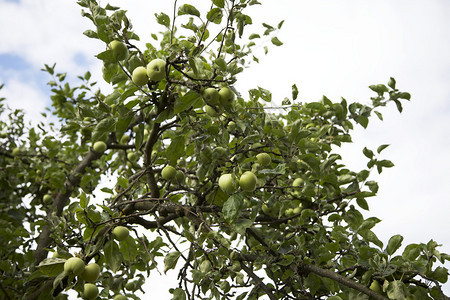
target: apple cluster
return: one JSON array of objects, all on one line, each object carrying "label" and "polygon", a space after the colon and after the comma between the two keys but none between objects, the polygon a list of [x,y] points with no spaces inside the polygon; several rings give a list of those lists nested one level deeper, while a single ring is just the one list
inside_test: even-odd
[{"label": "apple cluster", "polygon": [[150,61],[146,67],[142,66],[139,66],[134,69],[132,73],[132,81],[138,86],[142,86],[148,83],[149,80],[156,82],[160,81],[165,78],[166,74],[166,61],[158,58]]},{"label": "apple cluster", "polygon": [[[220,188],[227,194],[232,194],[237,191],[238,185],[243,191],[248,192],[252,192],[256,189],[257,181],[257,177],[253,171],[245,171],[240,177],[237,181],[234,174],[222,174],[219,179],[218,183]],[[259,165],[264,166],[269,166],[272,162],[271,156],[267,153],[260,153],[256,155],[256,160]]]},{"label": "apple cluster", "polygon": [[212,117],[217,117],[222,111],[224,107],[230,107],[235,98],[234,92],[228,87],[222,87],[219,91],[213,87],[209,87],[204,90],[202,95],[204,100],[205,100],[206,104],[204,108],[206,114]]},{"label": "apple cluster", "polygon": [[[83,299],[90,300],[96,299],[99,294],[99,290],[95,283],[99,276],[101,271],[100,266],[96,263],[90,263],[86,265],[82,259],[78,257],[70,257],[65,261],[63,269],[65,274],[69,276],[76,276],[84,281],[83,294],[82,293]],[[115,239],[119,241],[123,241],[127,239],[129,235],[129,231],[126,227],[122,226],[116,226],[112,232]],[[116,294],[113,299],[116,300],[125,300],[128,298],[125,296],[120,294]]]}]

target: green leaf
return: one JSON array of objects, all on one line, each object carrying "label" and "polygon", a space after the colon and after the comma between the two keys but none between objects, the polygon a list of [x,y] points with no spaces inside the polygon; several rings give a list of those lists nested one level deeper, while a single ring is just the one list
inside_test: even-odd
[{"label": "green leaf", "polygon": [[160,14],[156,14],[155,12],[155,16],[158,23],[168,28],[170,28],[170,17],[166,14],[161,12]]},{"label": "green leaf", "polygon": [[96,32],[92,30],[87,30],[83,32],[83,34],[90,38],[98,38],[98,36]]},{"label": "green leaf", "polygon": [[115,126],[116,122],[115,118],[111,117],[104,119],[100,121],[94,129],[93,131],[92,138],[93,141],[97,141],[106,139],[106,137],[109,133],[113,131]]},{"label": "green leaf", "polygon": [[224,204],[222,210],[225,219],[231,223],[239,216],[240,209],[242,205],[243,201],[243,197],[240,193],[230,196],[228,199]]},{"label": "green leaf", "polygon": [[383,144],[385,145],[380,145],[377,149],[377,153],[380,154],[381,152],[382,151],[390,145],[388,144]]},{"label": "green leaf", "polygon": [[172,300],[186,300],[186,296],[185,291],[181,288],[175,288],[177,289],[173,290],[173,296]]},{"label": "green leaf", "polygon": [[410,93],[404,92],[400,93],[398,96],[398,98],[403,99],[410,100],[411,96]]},{"label": "green leaf", "polygon": [[181,135],[174,137],[166,152],[167,158],[172,164],[176,164],[177,161],[185,151],[185,137]]},{"label": "green leaf", "polygon": [[390,282],[386,291],[387,295],[388,295],[389,299],[397,300],[401,300],[406,299],[405,288],[406,288],[403,282],[402,282],[398,280],[393,280],[395,281]]},{"label": "green leaf", "polygon": [[212,22],[216,24],[220,24],[223,16],[222,9],[220,8],[213,8],[207,13],[207,17],[208,21]]},{"label": "green leaf", "polygon": [[365,147],[363,150],[363,153],[367,158],[372,159],[374,155],[373,151],[372,151]]},{"label": "green leaf", "polygon": [[108,62],[115,62],[117,61],[114,54],[112,50],[106,50],[96,55],[97,58],[103,61]]},{"label": "green leaf", "polygon": [[105,257],[105,261],[108,266],[109,264],[109,266],[114,273],[118,271],[119,271],[120,268],[122,263],[122,256],[119,248],[117,244],[114,240],[109,240],[109,241],[105,243],[103,250]]},{"label": "green leaf", "polygon": [[247,228],[251,227],[253,223],[251,220],[247,219],[238,219],[233,223],[233,227],[235,231],[241,235],[244,235],[246,231]]},{"label": "green leaf", "polygon": [[199,17],[200,17],[200,12],[193,6],[189,4],[185,4],[181,6],[180,6],[178,10],[178,15],[193,15]]},{"label": "green leaf", "polygon": [[274,45],[279,46],[283,45],[283,44],[277,37],[273,37],[271,40],[271,41]]},{"label": "green leaf", "polygon": [[164,259],[164,273],[171,269],[174,269],[181,254],[180,252],[171,252],[167,254]]},{"label": "green leaf", "polygon": [[282,25],[283,25],[285,20],[283,20],[280,22],[279,23],[277,26],[278,29],[281,29]]},{"label": "green leaf", "polygon": [[402,257],[407,260],[413,261],[417,259],[421,252],[421,249],[419,245],[415,244],[411,244],[407,246],[406,246],[402,254]]},{"label": "green leaf", "polygon": [[395,253],[401,246],[403,239],[404,238],[400,235],[395,235],[391,237],[385,250],[388,255],[391,255]]},{"label": "green leaf", "polygon": [[260,35],[255,33],[254,33],[250,35],[249,38],[250,40],[258,38],[260,38]]},{"label": "green leaf", "polygon": [[199,94],[192,90],[191,90],[181,97],[177,98],[174,105],[174,114],[178,114],[189,109],[190,107],[195,106],[196,103],[201,100],[201,96]]},{"label": "green leaf", "polygon": [[369,207],[367,201],[363,198],[357,198],[356,201],[358,205],[359,206],[365,210],[369,210]]},{"label": "green leaf", "polygon": [[214,1],[214,5],[218,6],[216,7],[224,8],[225,4],[225,0],[214,0],[213,3]]},{"label": "green leaf", "polygon": [[59,274],[63,272],[63,266],[66,261],[65,259],[57,258],[47,258],[45,259],[39,263],[38,267],[40,271],[41,272],[46,275],[50,277],[55,277]]},{"label": "green leaf", "polygon": [[299,92],[297,87],[295,83],[293,86],[292,84],[292,96],[293,100],[296,100],[298,96],[298,94]]}]

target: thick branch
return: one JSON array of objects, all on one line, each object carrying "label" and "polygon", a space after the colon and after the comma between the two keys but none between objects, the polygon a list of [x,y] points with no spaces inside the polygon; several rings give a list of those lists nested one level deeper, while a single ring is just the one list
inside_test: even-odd
[{"label": "thick branch", "polygon": [[[59,217],[62,213],[65,206],[69,201],[71,195],[75,189],[79,184],[81,180],[82,175],[87,167],[90,166],[93,161],[101,157],[102,153],[98,153],[91,150],[77,166],[69,175],[64,185],[65,186],[65,190],[58,193],[55,199],[51,208],[47,212],[47,216],[50,217],[54,213]],[[47,257],[47,252],[46,248],[50,246],[52,242],[52,238],[50,237],[51,229],[49,225],[45,225],[42,230],[37,242],[37,247],[34,253],[35,263],[37,265],[43,260]]]},{"label": "thick branch", "polygon": [[375,292],[363,285],[353,281],[347,278],[332,271],[327,270],[310,264],[301,264],[299,267],[300,271],[313,273],[319,276],[328,278],[333,280],[341,284],[361,292],[371,297],[376,300],[388,300],[385,297]]}]

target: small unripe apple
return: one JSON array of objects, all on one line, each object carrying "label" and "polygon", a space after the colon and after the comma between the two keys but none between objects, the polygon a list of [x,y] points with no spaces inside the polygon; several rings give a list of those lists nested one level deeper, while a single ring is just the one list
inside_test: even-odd
[{"label": "small unripe apple", "polygon": [[219,105],[220,103],[220,95],[218,91],[214,88],[210,87],[211,88],[206,88],[203,93],[203,97],[209,105]]},{"label": "small unripe apple", "polygon": [[114,300],[125,300],[129,299],[125,296],[120,294],[116,295],[115,295],[113,299]]},{"label": "small unripe apple", "polygon": [[43,201],[45,204],[49,204],[51,203],[53,199],[51,195],[49,194],[47,194],[43,196]]},{"label": "small unripe apple", "polygon": [[292,185],[296,187],[297,187],[301,186],[304,182],[305,181],[301,178],[297,178],[293,181]]},{"label": "small unripe apple", "polygon": [[87,283],[84,285],[84,289],[83,298],[87,300],[92,300],[96,299],[99,294],[99,291],[97,286],[91,283]]},{"label": "small unripe apple", "polygon": [[264,214],[269,215],[271,214],[271,210],[268,205],[264,203],[261,208]]},{"label": "small unripe apple", "polygon": [[237,187],[236,186],[235,181],[234,183],[232,174],[225,174],[221,175],[218,182],[219,186],[224,192],[228,194],[232,194],[235,192]]},{"label": "small unripe apple", "polygon": [[256,175],[253,172],[249,171],[245,171],[241,176],[239,180],[239,184],[241,188],[245,191],[249,192],[254,191],[256,187],[257,179]]},{"label": "small unripe apple", "polygon": [[98,153],[103,153],[107,148],[107,146],[105,142],[101,141],[96,141],[98,142],[95,142],[93,146],[93,150]]},{"label": "small unripe apple", "polygon": [[129,236],[129,232],[128,228],[127,228],[123,226],[118,226],[114,228],[113,233],[114,236],[116,240],[121,241],[125,240]]},{"label": "small unripe apple", "polygon": [[136,153],[134,152],[129,152],[127,155],[127,159],[133,162],[137,161],[138,157]]},{"label": "small unripe apple", "polygon": [[132,281],[128,282],[127,282],[125,286],[125,289],[129,291],[134,291],[136,288],[136,282]]},{"label": "small unripe apple", "polygon": [[173,167],[169,165],[165,167],[164,167],[161,173],[161,176],[166,180],[172,180],[176,175],[176,169]]},{"label": "small unripe apple", "polygon": [[272,160],[271,161],[271,156],[267,153],[260,153],[256,155],[256,156],[258,163],[262,166],[266,166],[271,164]]},{"label": "small unripe apple", "polygon": [[146,69],[148,78],[153,81],[160,81],[165,78],[166,74],[165,67],[167,62],[163,60],[158,58],[153,60],[149,62]]},{"label": "small unripe apple", "polygon": [[136,68],[135,68],[132,73],[132,80],[136,85],[141,86],[145,85],[148,81],[147,69],[145,67],[141,66],[140,66]]},{"label": "small unripe apple", "polygon": [[100,272],[100,268],[98,264],[94,263],[89,263],[91,264],[86,265],[82,274],[81,275],[81,276],[85,281],[90,282],[94,282],[98,279]]},{"label": "small unripe apple", "polygon": [[131,137],[128,135],[124,134],[121,138],[120,140],[120,144],[126,144],[130,141]]},{"label": "small unripe apple", "polygon": [[382,289],[378,281],[374,280],[371,284],[369,288],[375,292],[380,293],[382,293]]},{"label": "small unripe apple", "polygon": [[233,101],[235,97],[235,96],[232,90],[228,87],[223,87],[219,92],[220,98],[220,102],[223,106],[227,106],[231,104]]},{"label": "small unripe apple", "polygon": [[85,265],[84,261],[77,257],[72,257],[68,259],[67,259],[65,263],[64,264],[64,271],[69,274],[72,274],[77,276],[81,275],[84,270],[85,266]]},{"label": "small unripe apple", "polygon": [[18,149],[17,147],[12,150],[12,155],[15,156],[19,155],[21,151],[19,147]]},{"label": "small unripe apple", "polygon": [[115,58],[119,61],[121,61],[127,58],[128,54],[128,49],[125,44],[119,41],[115,40],[108,44],[113,52]]},{"label": "small unripe apple", "polygon": [[293,210],[293,215],[296,215],[300,213],[302,208],[300,207],[295,207]]},{"label": "small unripe apple", "polygon": [[176,177],[175,177],[177,182],[179,183],[177,184],[184,184],[185,182],[185,175],[183,171],[179,170],[176,173]]},{"label": "small unripe apple", "polygon": [[211,262],[208,260],[203,261],[200,265],[199,269],[203,274],[208,273],[211,269]]}]

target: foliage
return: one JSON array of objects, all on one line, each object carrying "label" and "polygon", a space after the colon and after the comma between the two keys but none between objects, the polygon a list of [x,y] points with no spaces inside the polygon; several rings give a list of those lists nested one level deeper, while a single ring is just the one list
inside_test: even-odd
[{"label": "foliage", "polygon": [[[191,4],[175,3],[174,16],[161,13],[154,15],[164,29],[140,50],[135,44],[138,39],[124,10],[108,5],[102,7],[94,0],[79,0],[84,16],[91,20],[94,27],[83,34],[105,44],[105,50],[96,56],[103,61],[103,78],[114,88],[110,94],[103,94],[88,72],[79,77],[80,83],[74,87],[51,65],[44,68],[52,77],[51,113],[59,120],[58,124],[25,126],[22,112],[8,110],[2,103],[0,110],[7,120],[0,123],[1,242],[0,291],[1,298],[63,299],[70,288],[83,295],[84,279],[64,271],[64,264],[70,256],[78,256],[87,264],[94,261],[102,268],[98,282],[101,299],[109,299],[120,293],[137,300],[136,293],[153,271],[179,272],[179,281],[173,283],[173,299],[257,299],[265,295],[272,299],[325,299],[333,294],[348,299],[444,299],[440,284],[447,282],[448,270],[437,264],[450,260],[450,256],[439,252],[437,242],[407,245],[400,254],[403,237],[395,234],[385,245],[371,229],[380,221],[377,217],[364,218],[360,211],[369,209],[368,199],[377,195],[378,184],[370,179],[370,173],[394,166],[392,162],[379,156],[388,145],[382,145],[375,151],[365,148],[362,153],[368,158],[367,168],[360,170],[347,169],[335,149],[350,141],[354,126],[367,127],[373,114],[382,119],[379,109],[393,102],[401,113],[403,100],[410,100],[410,95],[397,89],[393,77],[388,83],[369,86],[375,92],[370,104],[334,102],[325,97],[317,102],[299,103],[297,85],[292,85],[292,99],[285,99],[275,114],[270,91],[260,87],[251,89],[247,98],[233,88],[238,76],[251,61],[259,61],[254,50],[258,40],[265,38],[277,47],[283,44],[275,35],[284,22],[275,25],[263,24],[262,32],[245,33],[252,20],[246,13],[249,7],[260,4],[255,0],[214,0],[206,13]],[[132,71],[158,58],[165,61],[165,78],[138,86],[132,82]],[[233,102],[209,103],[202,91],[212,88],[230,87],[237,96]],[[256,189],[242,190],[237,183],[241,175],[250,171],[257,176]],[[224,193],[217,183],[222,174],[230,174],[234,185]],[[129,51],[119,55],[108,47],[113,40],[123,42]],[[259,164],[256,156],[262,152],[271,155],[266,165]],[[106,143],[107,151],[94,151],[92,145],[100,140]],[[169,165],[177,172],[162,177],[161,171]],[[122,234],[112,233],[119,225],[131,230]],[[379,291],[368,289],[378,282]],[[269,49],[263,42],[265,54]]]}]

